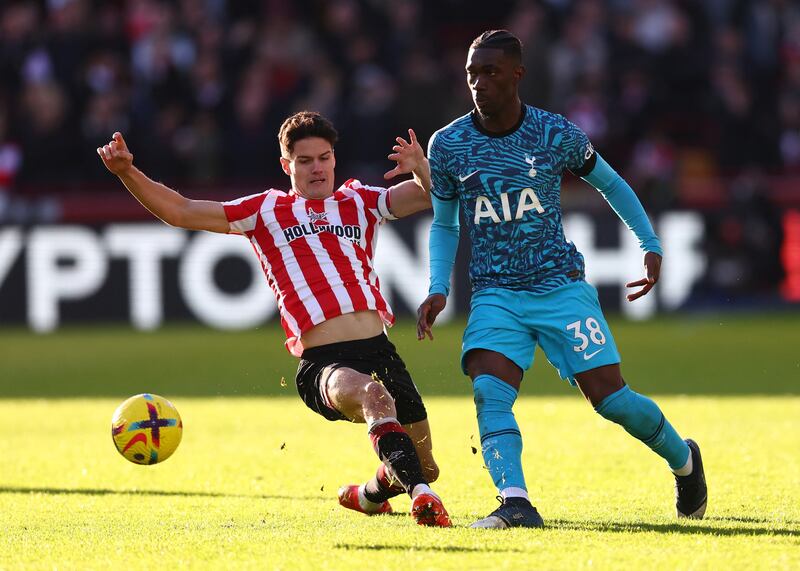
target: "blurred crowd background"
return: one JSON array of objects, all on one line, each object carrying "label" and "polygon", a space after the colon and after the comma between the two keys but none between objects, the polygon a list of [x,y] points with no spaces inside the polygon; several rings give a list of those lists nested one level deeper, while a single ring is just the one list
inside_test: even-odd
[{"label": "blurred crowd background", "polygon": [[[289,183],[279,169],[277,131],[284,117],[299,109],[315,109],[330,117],[341,131],[337,153],[339,182],[352,176],[376,184],[390,165],[386,158],[395,136],[414,126],[424,144],[435,130],[471,109],[463,68],[469,41],[487,28],[506,27],[522,38],[527,72],[521,89],[525,102],[566,115],[588,133],[597,149],[632,183],[650,212],[687,208],[705,211],[709,218],[708,251],[722,261],[718,273],[734,288],[775,290],[786,270],[781,261],[786,209],[800,206],[800,2],[788,0],[587,0],[469,1],[439,0],[3,0],[0,4],[0,222],[24,224],[63,220],[62,199],[102,200],[120,191],[94,153],[117,130],[124,132],[138,166],[153,177],[186,191],[194,190],[221,198]],[[131,209],[146,216],[132,200]]]}]

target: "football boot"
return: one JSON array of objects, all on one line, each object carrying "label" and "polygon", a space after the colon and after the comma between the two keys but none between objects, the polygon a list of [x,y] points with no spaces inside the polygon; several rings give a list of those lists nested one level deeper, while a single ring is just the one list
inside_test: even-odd
[{"label": "football boot", "polygon": [[512,527],[517,527],[540,528],[544,526],[543,520],[535,507],[531,505],[530,501],[525,498],[519,497],[513,497],[503,498],[498,496],[501,505],[494,511],[486,517],[475,522],[469,527],[474,528],[489,528],[502,529]]},{"label": "football boot", "polygon": [[684,440],[689,447],[692,460],[692,472],[686,476],[675,476],[676,505],[677,518],[702,519],[705,513],[707,504],[707,488],[700,449],[696,442],[690,439]]}]

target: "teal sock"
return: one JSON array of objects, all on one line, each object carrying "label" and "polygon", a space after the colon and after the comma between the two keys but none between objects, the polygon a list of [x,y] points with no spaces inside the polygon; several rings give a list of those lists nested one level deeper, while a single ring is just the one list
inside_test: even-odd
[{"label": "teal sock", "polygon": [[513,387],[496,377],[489,375],[480,375],[473,380],[474,399],[476,407],[478,424],[481,438],[481,447],[484,461],[496,487],[500,491],[512,487],[527,490],[521,464],[522,438],[512,410],[513,405],[517,397],[517,392]]},{"label": "teal sock", "polygon": [[671,469],[678,469],[686,465],[690,452],[688,446],[667,420],[656,403],[647,397],[634,392],[626,385],[621,389],[605,398],[594,410],[603,417],[622,426],[626,431],[641,441],[667,461]]}]

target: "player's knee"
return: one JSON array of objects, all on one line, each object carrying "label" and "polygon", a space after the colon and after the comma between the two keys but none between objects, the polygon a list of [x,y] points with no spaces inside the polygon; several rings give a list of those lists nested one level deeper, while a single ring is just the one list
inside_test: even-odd
[{"label": "player's knee", "polygon": [[375,381],[369,381],[363,386],[362,393],[362,402],[365,412],[370,411],[373,416],[394,416],[394,409],[395,411],[394,401],[391,395],[383,384]]},{"label": "player's knee", "polygon": [[607,420],[624,426],[629,422],[630,416],[634,413],[632,405],[631,390],[627,386],[608,395],[594,406],[595,412]]},{"label": "player's knee", "polygon": [[619,392],[622,388],[626,386],[618,365],[609,365],[588,371],[584,373],[580,373],[575,376],[581,391],[592,406],[596,409],[609,397]]},{"label": "player's knee", "polygon": [[387,399],[391,399],[391,396],[383,384],[375,381],[367,381],[363,387],[364,401],[368,403],[376,404]]},{"label": "player's knee", "polygon": [[473,349],[468,352],[465,358],[465,363],[468,374],[473,380],[482,375],[491,375],[507,382],[513,385],[518,385],[522,378],[522,370],[512,361],[500,353],[482,349]]}]

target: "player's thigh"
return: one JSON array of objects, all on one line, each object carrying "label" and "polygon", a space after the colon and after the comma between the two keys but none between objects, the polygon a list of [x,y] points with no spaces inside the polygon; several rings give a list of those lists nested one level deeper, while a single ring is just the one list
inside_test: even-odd
[{"label": "player's thigh", "polygon": [[[519,319],[522,303],[517,292],[500,288],[488,288],[473,295],[468,323],[463,337],[461,363],[464,374],[493,374],[488,370],[503,371],[512,371],[518,383],[522,371],[527,370],[533,363],[536,339],[532,331]],[[516,366],[509,368],[507,362],[489,353],[497,353]],[[482,367],[489,367],[487,371],[481,373]],[[508,381],[513,380],[500,377]]]},{"label": "player's thigh", "polygon": [[430,425],[427,418],[420,421],[403,425],[404,429],[412,440],[414,444],[423,470],[423,474],[428,482],[433,482],[438,478],[439,470],[434,458]]},{"label": "player's thigh", "polygon": [[560,376],[575,386],[575,375],[593,369],[619,363],[620,357],[611,331],[602,311],[595,288],[586,282],[576,282],[549,293],[547,297],[548,312],[541,312],[542,317],[537,319],[538,338],[542,348],[551,364],[558,370]]}]

